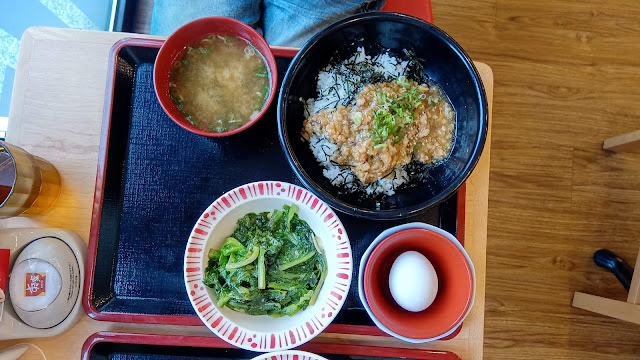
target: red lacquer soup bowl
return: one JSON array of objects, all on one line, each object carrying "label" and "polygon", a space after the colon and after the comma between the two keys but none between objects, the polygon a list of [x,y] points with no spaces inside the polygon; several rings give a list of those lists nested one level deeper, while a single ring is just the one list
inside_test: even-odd
[{"label": "red lacquer soup bowl", "polygon": [[[274,56],[270,48],[262,36],[249,26],[235,19],[223,17],[204,17],[188,23],[176,30],[165,42],[159,51],[155,62],[154,73],[154,84],[157,97],[162,107],[169,117],[177,124],[187,130],[200,135],[215,137],[226,136],[241,132],[254,124],[264,115],[273,99],[277,89],[277,70]],[[216,132],[203,130],[188,120],[180,111],[173,102],[169,91],[170,73],[174,62],[181,61],[185,54],[185,47],[196,45],[201,41],[212,35],[229,36],[240,38],[250,43],[262,56],[265,61],[269,78],[269,92],[259,113],[241,127],[225,132]]]}]

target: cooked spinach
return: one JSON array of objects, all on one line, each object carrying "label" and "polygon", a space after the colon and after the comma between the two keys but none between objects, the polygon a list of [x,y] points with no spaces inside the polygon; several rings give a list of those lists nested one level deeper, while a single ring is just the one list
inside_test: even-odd
[{"label": "cooked spinach", "polygon": [[205,270],[204,284],[213,289],[217,297],[217,305],[221,307],[226,306],[234,310],[253,315],[269,315],[275,317],[286,315],[290,316],[314,304],[327,274],[327,262],[321,245],[307,222],[299,218],[296,205],[284,205],[282,210],[276,209],[272,212],[250,213],[239,219],[232,235],[226,239],[220,250],[211,249],[208,254],[208,265]]}]

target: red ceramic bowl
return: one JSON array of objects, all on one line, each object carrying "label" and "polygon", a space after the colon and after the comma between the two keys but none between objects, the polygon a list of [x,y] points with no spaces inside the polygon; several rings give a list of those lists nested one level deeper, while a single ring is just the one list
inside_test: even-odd
[{"label": "red ceramic bowl", "polygon": [[[169,117],[180,126],[196,134],[213,137],[219,137],[231,135],[242,131],[250,127],[264,115],[273,99],[277,89],[277,70],[275,61],[272,51],[262,36],[249,26],[235,19],[223,17],[204,17],[188,23],[181,27],[168,38],[160,49],[155,62],[154,73],[154,84],[157,97],[162,107]],[[169,76],[171,67],[175,60],[181,60],[185,46],[196,44],[210,35],[232,36],[244,39],[253,45],[262,55],[266,62],[270,77],[270,89],[269,96],[258,116],[241,127],[227,132],[220,133],[205,131],[190,123],[180,112],[171,100],[169,92]]]},{"label": "red ceramic bowl", "polygon": [[[390,330],[402,336],[413,339],[432,339],[447,333],[459,325],[470,309],[473,300],[474,276],[466,254],[453,242],[445,236],[425,229],[408,229],[391,235],[380,243],[371,254],[365,267],[364,280],[365,297],[372,311],[380,322]],[[389,272],[396,258],[401,254],[411,250],[419,252],[431,262],[437,272],[439,289],[434,302],[426,309],[420,312],[410,312],[400,307],[392,297],[389,288]]]}]

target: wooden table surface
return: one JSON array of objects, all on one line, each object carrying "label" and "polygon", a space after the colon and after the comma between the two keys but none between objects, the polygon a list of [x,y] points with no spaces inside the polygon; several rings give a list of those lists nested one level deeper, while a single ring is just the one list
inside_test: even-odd
[{"label": "wooden table surface", "polygon": [[606,247],[633,265],[640,245],[640,154],[611,153],[602,149],[604,139],[640,129],[640,55],[640,0],[590,1],[543,0],[432,0],[435,24],[454,38],[472,58],[490,64],[495,76],[489,199],[484,353],[486,359],[638,360],[640,356],[640,326],[571,307],[573,293],[578,291],[625,301],[628,293],[610,272],[596,266],[592,259],[594,251]]},{"label": "wooden table surface", "polygon": [[[96,175],[99,143],[104,103],[108,56],[111,46],[118,40],[125,37],[162,38],[147,35],[73,30],[41,27],[29,29],[23,34],[16,73],[6,141],[24,147],[27,151],[51,161],[60,172],[63,183],[62,193],[54,208],[41,216],[30,218],[19,217],[0,221],[0,227],[8,228],[33,226],[60,227],[72,230],[88,241]],[[465,246],[475,266],[477,283],[475,303],[458,336],[451,340],[414,345],[389,337],[380,337],[322,333],[316,338],[321,341],[378,346],[406,347],[453,351],[463,359],[482,359],[484,323],[488,195],[491,136],[489,132],[482,157],[467,183]],[[191,327],[116,323],[95,321],[85,315],[77,325],[69,331],[56,337],[0,342],[0,349],[27,341],[40,347],[49,359],[79,359],[82,344],[90,334],[100,331],[214,336],[203,326]],[[493,93],[493,73],[486,64],[475,62],[486,89],[491,113]],[[26,359],[42,359],[40,354],[29,350]]]}]

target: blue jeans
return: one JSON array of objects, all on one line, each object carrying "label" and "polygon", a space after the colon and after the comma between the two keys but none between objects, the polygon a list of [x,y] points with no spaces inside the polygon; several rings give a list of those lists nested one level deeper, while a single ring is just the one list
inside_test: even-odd
[{"label": "blue jeans", "polygon": [[224,16],[234,18],[246,23],[260,31],[270,45],[300,47],[311,37],[325,27],[332,23],[345,17],[359,12],[380,10],[386,0],[210,0],[155,0],[151,25],[151,34],[168,36],[181,26],[190,21],[207,16]]}]

